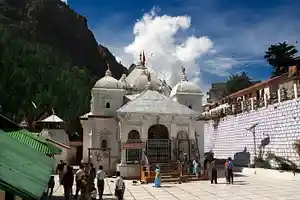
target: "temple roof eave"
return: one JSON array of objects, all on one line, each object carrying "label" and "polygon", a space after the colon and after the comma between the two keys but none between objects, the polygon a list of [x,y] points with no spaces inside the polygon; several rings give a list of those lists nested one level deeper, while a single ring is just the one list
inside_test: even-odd
[{"label": "temple roof eave", "polygon": [[192,118],[192,120],[200,121],[197,119],[202,119],[202,114],[198,113],[190,114],[186,114],[168,113],[153,113],[131,112],[117,112],[117,117],[120,119],[124,119],[126,115],[132,115],[138,117],[148,116],[155,117],[164,116],[184,118]]}]

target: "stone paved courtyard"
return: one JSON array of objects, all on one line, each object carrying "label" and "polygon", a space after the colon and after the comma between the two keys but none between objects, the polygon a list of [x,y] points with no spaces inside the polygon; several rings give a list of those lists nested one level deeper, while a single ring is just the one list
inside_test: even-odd
[{"label": "stone paved courtyard", "polygon": [[[260,178],[254,175],[247,177],[239,177],[235,178],[236,182],[232,185],[225,184],[224,178],[219,179],[218,185],[212,184],[208,181],[190,182],[191,183],[175,184],[169,183],[163,184],[162,188],[153,188],[151,184],[143,185],[133,185],[131,181],[126,181],[126,185],[125,200],[173,200],[177,199],[192,200],[246,200],[250,199],[261,200],[300,200],[300,181],[285,181],[277,179],[270,179]],[[114,183],[112,178],[107,178],[104,194],[104,199],[108,200],[111,199],[116,199],[113,195]],[[58,199],[63,199],[63,188],[59,187],[55,192],[54,196]],[[74,186],[74,192],[75,190],[75,184]]]}]

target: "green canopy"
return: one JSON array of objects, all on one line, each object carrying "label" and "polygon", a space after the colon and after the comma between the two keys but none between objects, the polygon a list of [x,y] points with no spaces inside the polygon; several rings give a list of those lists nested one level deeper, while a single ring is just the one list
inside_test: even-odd
[{"label": "green canopy", "polygon": [[7,132],[8,134],[21,142],[47,155],[51,155],[50,156],[63,153],[62,152],[62,150],[49,142],[44,138],[41,136],[37,136],[36,133],[32,133],[24,129],[22,130],[15,131],[9,132]]},{"label": "green canopy", "polygon": [[0,190],[7,191],[20,197],[24,199],[37,199],[41,197],[48,183],[52,170],[55,161],[43,153],[38,151],[33,148],[29,148],[28,146],[17,139],[1,131],[0,132]]}]

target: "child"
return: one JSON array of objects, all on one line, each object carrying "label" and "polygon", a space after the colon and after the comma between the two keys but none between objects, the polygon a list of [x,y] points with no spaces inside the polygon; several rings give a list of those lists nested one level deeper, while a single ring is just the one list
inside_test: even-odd
[{"label": "child", "polygon": [[96,200],[97,196],[97,191],[94,183],[92,184],[91,195],[91,200]]},{"label": "child", "polygon": [[[55,184],[54,176],[52,175],[50,178],[49,182],[48,183],[48,191],[49,199],[51,199],[53,192],[53,191]],[[50,194],[49,192],[50,190]]]}]

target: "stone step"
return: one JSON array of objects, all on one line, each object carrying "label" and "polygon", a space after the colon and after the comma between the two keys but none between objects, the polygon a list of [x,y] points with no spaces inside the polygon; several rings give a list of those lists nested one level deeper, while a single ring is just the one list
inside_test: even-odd
[{"label": "stone step", "polygon": [[190,174],[188,175],[183,175],[180,179],[177,177],[162,177],[161,180],[163,182],[180,182],[178,183],[185,182],[198,181],[209,180],[208,176],[206,176],[204,175],[199,178],[195,177],[195,175]]}]

